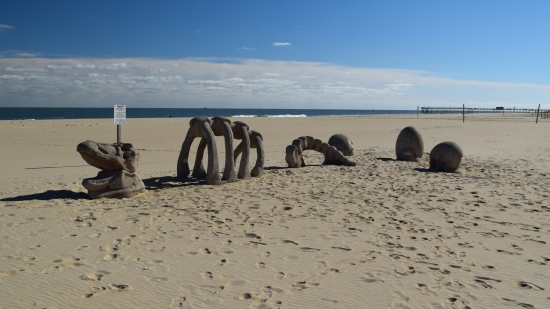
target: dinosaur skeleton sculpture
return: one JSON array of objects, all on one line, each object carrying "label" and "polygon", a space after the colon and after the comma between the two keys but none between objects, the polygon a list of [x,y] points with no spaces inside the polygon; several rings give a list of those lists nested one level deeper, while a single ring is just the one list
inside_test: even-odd
[{"label": "dinosaur skeleton sculpture", "polygon": [[90,141],[86,141],[81,143],[77,146],[77,150],[85,161],[89,164],[102,170],[93,178],[88,178],[83,180],[82,184],[88,191],[88,196],[93,199],[102,198],[125,198],[133,196],[146,191],[145,186],[140,177],[136,172],[138,166],[139,154],[133,148],[132,144],[126,143],[119,143],[109,144]]},{"label": "dinosaur skeleton sculpture", "polygon": [[[190,128],[182,145],[177,166],[177,177],[186,178],[189,174],[189,154],[191,145],[194,139],[198,137],[202,138],[198,148],[192,175],[194,177],[201,178],[206,177],[206,183],[210,185],[220,185],[222,180],[230,182],[236,181],[239,179],[250,179],[251,176],[258,177],[262,175],[264,164],[264,155],[261,135],[254,131],[249,131],[249,127],[245,123],[238,121],[232,123],[228,118],[222,117],[213,117],[212,121],[205,117],[196,117],[190,120]],[[224,136],[225,146],[225,166],[223,177],[220,179],[216,143],[214,136]],[[249,161],[251,147],[258,149],[258,158],[255,166],[251,173],[248,165]],[[206,173],[202,163],[202,159],[204,155],[204,151],[208,146],[208,165]],[[234,152],[233,150],[233,139],[238,139],[242,141]],[[235,170],[237,158],[242,153],[239,169],[237,174]]]},{"label": "dinosaur skeleton sculpture", "polygon": [[304,150],[312,149],[323,154],[325,158],[323,165],[339,165],[354,166],[357,164],[351,161],[340,151],[335,147],[321,141],[310,136],[303,136],[294,140],[291,145],[287,146],[285,159],[289,168],[299,168],[305,166],[305,163],[302,156]]}]

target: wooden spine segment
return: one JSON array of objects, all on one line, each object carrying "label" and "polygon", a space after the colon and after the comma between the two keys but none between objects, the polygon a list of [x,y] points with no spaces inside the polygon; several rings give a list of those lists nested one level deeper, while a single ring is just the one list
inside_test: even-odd
[{"label": "wooden spine segment", "polygon": [[[237,176],[240,179],[251,179],[249,164],[250,150],[250,142],[248,130],[250,128],[245,123],[238,121],[235,122],[233,122],[232,127],[233,134],[235,139],[240,139],[242,140],[240,148],[242,152],[242,155]],[[234,155],[235,159],[238,156]]]},{"label": "wooden spine segment", "polygon": [[251,148],[256,148],[257,152],[257,157],[255,165],[251,172],[251,177],[259,177],[263,174],[265,163],[265,157],[263,147],[263,137],[259,132],[252,130],[250,133],[250,138]]},{"label": "wooden spine segment", "polygon": [[233,134],[231,128],[231,121],[224,117],[213,117],[213,122],[211,126],[214,135],[219,136],[224,136],[225,148],[225,165],[222,180],[225,180],[229,182],[234,182],[238,180],[236,171],[235,167],[233,147]]},{"label": "wooden spine segment", "polygon": [[289,168],[299,168],[305,166],[305,163],[302,156],[303,151],[308,150],[314,150],[323,154],[325,158],[323,165],[339,165],[354,166],[357,164],[351,161],[338,150],[334,147],[310,136],[303,136],[293,140],[292,144],[288,146],[285,151],[285,160],[287,163]]},{"label": "wooden spine segment", "polygon": [[204,154],[204,148],[207,148],[208,152],[208,165],[206,173],[206,183],[210,185],[220,185],[221,181],[219,173],[219,167],[217,157],[217,151],[213,133],[210,127],[210,119],[203,117],[196,117],[190,120],[190,128],[183,143],[178,160],[177,171],[177,177],[188,177],[189,173],[189,169],[188,158],[191,144],[195,138],[202,137],[201,143],[197,152],[197,158],[194,169],[194,175],[198,175],[202,174],[200,170],[204,171],[204,167],[201,168],[202,163],[202,158]]}]

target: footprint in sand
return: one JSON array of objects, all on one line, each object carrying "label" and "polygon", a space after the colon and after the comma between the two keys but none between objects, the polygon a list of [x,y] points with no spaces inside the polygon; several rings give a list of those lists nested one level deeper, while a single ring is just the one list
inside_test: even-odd
[{"label": "footprint in sand", "polygon": [[292,285],[293,288],[297,290],[303,290],[307,288],[318,286],[320,285],[319,283],[304,281],[295,281]]},{"label": "footprint in sand", "polygon": [[215,294],[223,291],[226,288],[222,285],[218,286],[217,286],[213,288],[213,289],[209,291],[211,294]]},{"label": "footprint in sand", "polygon": [[281,279],[285,277],[285,274],[282,272],[277,272],[274,276],[275,279]]},{"label": "footprint in sand", "polygon": [[266,268],[265,263],[261,262],[256,262],[256,267],[262,269],[260,268],[265,268],[265,266]]},{"label": "footprint in sand", "polygon": [[92,273],[85,275],[81,275],[80,278],[82,280],[99,281],[100,281],[103,276],[102,274],[96,273]]},{"label": "footprint in sand", "polygon": [[0,277],[4,277],[11,276],[18,274],[20,272],[24,271],[24,269],[17,269],[15,270],[11,270],[3,272],[0,273]]},{"label": "footprint in sand", "polygon": [[109,261],[111,261],[117,258],[119,256],[116,254],[109,254],[105,255],[103,259]]},{"label": "footprint in sand", "polygon": [[109,288],[115,291],[123,292],[124,291],[131,291],[134,289],[131,286],[123,284],[111,284],[113,283],[109,284]]},{"label": "footprint in sand", "polygon": [[299,248],[305,252],[315,252],[320,251],[320,249],[307,247],[301,247]]},{"label": "footprint in sand", "polygon": [[282,240],[282,243],[285,243],[297,245],[299,244],[295,242],[290,240]]},{"label": "footprint in sand", "polygon": [[80,258],[64,258],[62,259],[55,260],[52,262],[61,264],[66,265],[80,266],[80,264],[76,262],[80,261]]},{"label": "footprint in sand", "polygon": [[183,307],[185,300],[186,302],[186,297],[184,296],[180,296],[173,299],[172,298],[171,307],[174,308],[179,308]]},{"label": "footprint in sand", "polygon": [[416,286],[420,291],[420,293],[424,295],[434,294],[438,295],[436,293],[429,288],[426,284],[418,283],[417,282]]},{"label": "footprint in sand", "polygon": [[517,282],[516,285],[521,288],[531,290],[535,290],[542,291],[545,289],[541,287],[532,283],[526,282]]},{"label": "footprint in sand", "polygon": [[318,275],[325,275],[331,273],[339,273],[340,271],[339,269],[335,268],[330,268],[328,269],[324,269],[319,272],[318,271]]},{"label": "footprint in sand", "polygon": [[107,290],[107,287],[101,286],[99,287],[92,287],[93,292],[91,293],[86,293],[80,296],[83,298],[89,298],[95,295],[96,294],[104,291]]},{"label": "footprint in sand", "polygon": [[340,250],[342,252],[348,252],[352,250],[351,248],[343,247],[331,247],[331,248]]},{"label": "footprint in sand", "polygon": [[206,271],[202,273],[202,278],[205,279],[213,279],[213,276],[212,272]]},{"label": "footprint in sand", "polygon": [[207,248],[202,248],[198,251],[202,254],[211,254],[211,251]]},{"label": "footprint in sand", "polygon": [[397,274],[404,275],[408,275],[416,273],[416,271],[414,267],[412,266],[405,266],[404,264],[403,269],[403,271],[394,270]]},{"label": "footprint in sand", "polygon": [[49,274],[55,271],[60,268],[60,267],[56,265],[53,265],[43,270],[41,273],[45,274]]},{"label": "footprint in sand", "polygon": [[469,308],[471,307],[467,306],[465,301],[461,299],[455,297],[451,297],[446,300],[446,303],[450,304],[454,307],[452,308]]},{"label": "footprint in sand", "polygon": [[499,249],[497,249],[497,252],[506,254],[511,255],[523,255],[520,253],[516,253],[505,250]]},{"label": "footprint in sand", "polygon": [[510,305],[514,305],[519,306],[525,308],[536,308],[532,305],[527,303],[523,303],[518,301],[506,298],[502,298],[505,304]]},{"label": "footprint in sand", "polygon": [[384,281],[376,277],[374,274],[370,273],[365,273],[363,278],[360,280],[366,283],[372,283],[379,282],[384,282]]},{"label": "footprint in sand", "polygon": [[487,281],[498,282],[496,283],[502,282],[502,281],[498,279],[494,279],[486,277],[476,276],[473,282],[480,285],[485,288],[490,289],[491,289],[494,287],[488,283],[487,282]]}]

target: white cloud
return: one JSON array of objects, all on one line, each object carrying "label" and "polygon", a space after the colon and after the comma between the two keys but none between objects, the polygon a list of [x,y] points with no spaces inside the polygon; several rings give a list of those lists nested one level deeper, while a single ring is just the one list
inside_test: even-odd
[{"label": "white cloud", "polygon": [[66,69],[70,69],[73,67],[66,65],[46,65],[45,69],[60,70]]},{"label": "white cloud", "polygon": [[129,68],[129,67],[130,66],[125,63],[114,63],[110,64],[101,65],[97,68],[101,69],[116,70],[120,69],[124,69]]},{"label": "white cloud", "polygon": [[396,91],[405,91],[410,89],[415,85],[408,83],[392,83],[394,84],[390,84],[386,85],[388,88]]},{"label": "white cloud", "polygon": [[80,64],[76,64],[75,63],[74,68],[81,69],[95,69],[96,67],[96,65],[92,64],[82,64],[78,63]]},{"label": "white cloud", "polygon": [[273,46],[289,46],[293,43],[287,42],[275,42],[274,41]]},{"label": "white cloud", "polygon": [[4,70],[2,71],[11,72],[26,72],[41,73],[45,73],[49,71],[43,68],[29,68],[11,67],[6,67],[2,69]]},{"label": "white cloud", "polygon": [[8,25],[4,24],[0,24],[0,31],[12,30],[16,28],[15,27]]},{"label": "white cloud", "polygon": [[16,57],[27,58],[31,58],[39,56],[39,54],[24,52],[18,52],[20,53],[15,53],[14,56]]},{"label": "white cloud", "polygon": [[[416,109],[416,106],[457,105],[467,102],[472,107],[492,106],[497,102],[502,106],[518,107],[525,106],[532,108],[535,103],[545,104],[550,94],[550,85],[493,82],[466,80],[455,80],[422,71],[349,67],[325,63],[308,62],[274,61],[251,59],[188,58],[175,60],[133,58],[115,59],[72,58],[58,59],[34,58],[0,58],[0,106],[106,106],[107,102],[116,101],[136,107],[191,107],[200,106],[217,107],[310,108],[339,108]],[[354,72],[349,75],[342,72]]]},{"label": "white cloud", "polygon": [[6,57],[21,58],[34,58],[40,56],[40,54],[36,53],[29,52],[16,50],[2,50],[4,51],[0,51],[0,58]]}]

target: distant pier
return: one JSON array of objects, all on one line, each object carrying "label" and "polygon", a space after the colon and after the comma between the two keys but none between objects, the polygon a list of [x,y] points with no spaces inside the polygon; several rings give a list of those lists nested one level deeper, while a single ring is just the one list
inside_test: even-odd
[{"label": "distant pier", "polygon": [[[512,113],[533,114],[537,114],[537,109],[513,108],[505,108],[501,107],[491,108],[482,108],[444,107],[421,107],[422,114],[461,114],[464,112],[465,114],[482,113]],[[549,110],[542,110],[541,108],[540,113],[544,113],[548,116]]]}]

